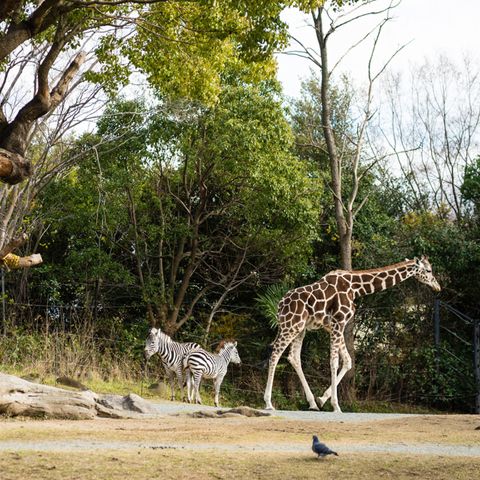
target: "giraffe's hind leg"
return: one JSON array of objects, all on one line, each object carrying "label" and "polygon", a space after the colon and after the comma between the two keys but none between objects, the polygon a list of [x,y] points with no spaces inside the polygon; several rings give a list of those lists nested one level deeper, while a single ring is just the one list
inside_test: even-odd
[{"label": "giraffe's hind leg", "polygon": [[[352,363],[351,358],[346,347],[344,335],[344,330],[347,323],[353,317],[353,313],[347,313],[342,317],[338,314],[337,319],[338,321],[330,334],[331,338],[330,354],[331,374],[332,381],[330,386],[319,399],[316,399],[322,407],[328,399],[331,398],[331,402],[335,412],[341,412],[338,399],[337,389],[338,385],[345,375],[352,367]],[[342,367],[339,373],[338,371],[339,363],[339,355],[342,361]]]},{"label": "giraffe's hind leg", "polygon": [[301,350],[303,342],[306,332],[305,328],[293,341],[291,344],[290,351],[288,357],[288,359],[295,370],[302,384],[310,410],[319,410],[318,405],[316,404],[314,396],[309,386],[302,369],[301,360]]},{"label": "giraffe's hind leg", "polygon": [[301,332],[305,325],[305,322],[300,322],[294,325],[292,320],[290,323],[289,328],[281,328],[281,321],[286,319],[279,318],[279,331],[275,340],[272,346],[272,351],[269,362],[268,376],[267,383],[264,395],[264,399],[267,410],[274,410],[271,400],[274,376],[276,367],[281,356],[285,350],[291,343],[296,336]]}]

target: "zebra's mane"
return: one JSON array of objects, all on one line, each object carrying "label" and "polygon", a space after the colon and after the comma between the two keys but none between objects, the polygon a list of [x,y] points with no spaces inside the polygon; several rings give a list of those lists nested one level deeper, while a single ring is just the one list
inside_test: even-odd
[{"label": "zebra's mane", "polygon": [[158,332],[159,338],[165,342],[173,342],[172,338],[170,336],[163,332],[159,329],[158,328]]},{"label": "zebra's mane", "polygon": [[221,340],[217,347],[215,351],[216,353],[220,353],[223,348],[225,348],[226,344],[231,343],[229,344],[234,344],[236,340],[232,339],[224,339],[222,340]]}]

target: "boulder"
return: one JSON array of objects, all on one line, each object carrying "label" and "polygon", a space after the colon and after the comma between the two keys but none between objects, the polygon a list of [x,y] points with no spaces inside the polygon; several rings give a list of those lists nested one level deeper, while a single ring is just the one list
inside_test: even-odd
[{"label": "boulder", "polygon": [[158,413],[154,405],[135,394],[125,396],[115,395],[99,395],[89,390],[77,392],[33,382],[8,374],[0,373],[0,414],[5,414],[11,416],[22,416],[67,419],[92,419],[98,416],[114,418],[132,418],[144,414],[154,414]]}]

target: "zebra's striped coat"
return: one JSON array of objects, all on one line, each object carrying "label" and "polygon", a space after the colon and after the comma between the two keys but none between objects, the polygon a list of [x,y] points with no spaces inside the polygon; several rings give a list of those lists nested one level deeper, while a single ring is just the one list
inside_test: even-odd
[{"label": "zebra's striped coat", "polygon": [[144,355],[147,361],[154,353],[158,353],[168,376],[171,388],[171,400],[175,400],[175,375],[181,392],[181,399],[185,401],[184,394],[184,381],[183,360],[188,353],[196,349],[201,348],[199,344],[193,342],[183,343],[173,341],[169,336],[164,333],[160,329],[152,328],[151,329],[145,343]]},{"label": "zebra's striped coat", "polygon": [[198,349],[187,354],[183,362],[187,375],[187,398],[190,403],[193,399],[193,393],[195,393],[195,402],[200,404],[202,403],[199,392],[200,383],[203,377],[214,379],[215,393],[215,406],[219,407],[219,396],[220,388],[227,371],[230,362],[238,364],[241,362],[237,349],[237,342],[233,342],[227,341],[220,344],[218,353],[211,353],[203,349]]}]

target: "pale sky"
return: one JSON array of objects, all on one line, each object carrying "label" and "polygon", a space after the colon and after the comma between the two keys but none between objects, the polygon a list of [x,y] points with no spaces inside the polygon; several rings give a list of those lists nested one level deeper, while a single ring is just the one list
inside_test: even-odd
[{"label": "pale sky", "polygon": [[[389,22],[383,33],[381,44],[377,51],[378,65],[383,64],[399,46],[411,42],[392,62],[391,67],[395,70],[408,70],[411,63],[420,63],[427,58],[433,60],[442,54],[446,54],[451,61],[460,61],[466,53],[475,61],[480,62],[478,43],[480,24],[480,0],[463,0],[456,2],[449,0],[403,0],[393,12],[394,19]],[[305,59],[279,54],[278,59],[279,66],[278,78],[282,82],[286,96],[297,96],[300,90],[301,79],[308,77],[312,63]],[[331,37],[330,65],[333,65],[345,50],[363,36],[374,24],[369,20],[361,20],[345,27]],[[311,22],[309,17],[294,9],[290,9],[282,15],[290,26],[290,33],[312,48],[318,49],[313,29],[305,23]],[[370,49],[365,46],[356,48],[343,60],[341,69],[348,72],[357,81],[362,82],[366,77],[366,63]],[[389,5],[390,0],[379,0],[379,6]]]}]

